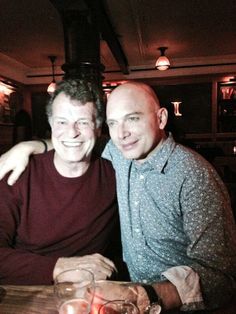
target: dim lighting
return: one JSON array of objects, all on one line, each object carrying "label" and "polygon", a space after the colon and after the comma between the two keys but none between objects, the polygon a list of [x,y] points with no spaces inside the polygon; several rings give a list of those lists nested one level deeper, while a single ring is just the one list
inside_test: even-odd
[{"label": "dim lighting", "polygon": [[14,93],[14,88],[12,86],[5,83],[1,81],[0,82],[0,93],[7,95],[10,95],[13,91]]},{"label": "dim lighting", "polygon": [[159,58],[157,59],[156,64],[157,65],[155,65],[157,69],[162,71],[166,70],[170,67],[170,63],[168,58],[165,55],[165,51],[169,48],[165,47],[159,47],[158,50],[160,50],[161,54]]},{"label": "dim lighting", "polygon": [[170,102],[174,105],[174,112],[175,116],[182,116],[182,113],[180,113],[179,108],[179,107],[182,102],[178,101],[172,101],[174,102]]},{"label": "dim lighting", "polygon": [[52,81],[49,85],[47,89],[47,92],[50,94],[54,93],[54,92],[56,88],[55,76],[54,69],[54,65],[56,60],[56,56],[49,56],[48,58],[50,59],[52,68]]}]

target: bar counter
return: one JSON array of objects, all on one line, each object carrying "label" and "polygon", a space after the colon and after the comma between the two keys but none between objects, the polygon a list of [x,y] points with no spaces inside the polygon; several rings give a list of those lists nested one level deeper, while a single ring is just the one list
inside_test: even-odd
[{"label": "bar counter", "polygon": [[[56,307],[56,303],[54,297],[53,290],[53,286],[24,286],[2,285],[0,288],[0,314],[58,314]],[[214,311],[196,312],[196,314],[208,313],[211,314],[236,314],[236,297],[233,303],[225,308]],[[175,314],[179,313],[184,314],[185,312],[175,311],[164,312],[166,313]]]}]

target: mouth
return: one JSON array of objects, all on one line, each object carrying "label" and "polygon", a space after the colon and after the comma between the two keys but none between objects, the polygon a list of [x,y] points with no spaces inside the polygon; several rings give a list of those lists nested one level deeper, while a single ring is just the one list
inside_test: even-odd
[{"label": "mouth", "polygon": [[122,143],[121,142],[120,147],[123,149],[121,150],[127,151],[133,149],[136,145],[138,141],[138,140],[128,143],[124,143],[126,144]]},{"label": "mouth", "polygon": [[77,148],[82,146],[83,144],[83,142],[75,142],[63,141],[62,143],[65,147],[70,148]]}]

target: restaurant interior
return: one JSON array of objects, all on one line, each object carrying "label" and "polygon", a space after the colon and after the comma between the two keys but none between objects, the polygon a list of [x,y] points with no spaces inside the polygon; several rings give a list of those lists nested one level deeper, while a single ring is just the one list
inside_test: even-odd
[{"label": "restaurant interior", "polygon": [[[56,82],[69,77],[93,80],[101,89],[105,106],[110,93],[115,87],[129,80],[137,80],[151,85],[156,92],[163,106],[168,109],[169,119],[167,130],[171,131],[176,140],[199,152],[216,168],[228,188],[232,203],[232,207],[236,219],[236,21],[235,17],[236,7],[235,0],[110,0],[42,0],[38,1],[26,0],[16,1],[0,0],[0,9],[0,155],[22,140],[50,137],[50,131],[45,112],[45,107]],[[104,124],[104,135],[109,136]],[[46,297],[50,294],[45,289]],[[52,309],[46,313],[54,313]],[[50,303],[48,308],[54,308]]]},{"label": "restaurant interior", "polygon": [[235,212],[236,178],[236,21],[235,17],[236,0],[229,0],[225,3],[219,0],[158,1],[112,0],[95,1],[89,0],[71,1],[67,0],[13,1],[1,0],[0,5],[0,16],[1,20],[0,37],[0,153],[2,154],[17,142],[33,138],[47,138],[50,132],[45,113],[45,106],[50,95],[50,88],[64,77],[83,77],[95,80],[104,95],[104,106],[109,93],[118,85],[129,80],[138,80],[150,84],[158,94],[162,105],[168,109],[169,119],[168,128],[177,140],[197,150],[216,167],[229,189]]}]

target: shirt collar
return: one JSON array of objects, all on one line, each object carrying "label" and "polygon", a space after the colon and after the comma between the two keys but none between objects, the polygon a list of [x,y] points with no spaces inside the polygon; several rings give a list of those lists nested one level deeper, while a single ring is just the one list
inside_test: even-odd
[{"label": "shirt collar", "polygon": [[164,140],[160,148],[149,157],[143,164],[139,164],[139,165],[134,161],[132,162],[136,169],[138,169],[142,171],[149,170],[156,170],[161,173],[166,165],[170,156],[175,148],[176,144],[171,133],[169,133],[168,137]]}]

